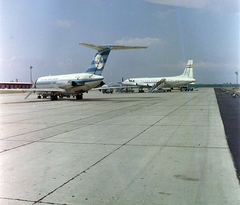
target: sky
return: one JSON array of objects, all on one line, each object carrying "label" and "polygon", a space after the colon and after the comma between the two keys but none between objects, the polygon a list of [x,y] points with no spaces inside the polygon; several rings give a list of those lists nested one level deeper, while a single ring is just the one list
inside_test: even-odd
[{"label": "sky", "polygon": [[234,0],[111,0],[0,0],[0,82],[6,82],[18,80],[24,82],[30,82],[30,67],[32,65],[33,81],[42,76],[85,72],[91,63],[96,51],[77,44],[81,42],[99,45],[117,45],[148,46],[148,49],[134,50],[117,50],[111,51],[106,65],[102,74],[107,84],[121,81],[122,77],[126,79],[132,77],[166,77],[182,74],[188,60],[193,60],[193,70],[196,83],[206,84],[211,83],[236,83],[235,71],[240,72],[240,0]]}]

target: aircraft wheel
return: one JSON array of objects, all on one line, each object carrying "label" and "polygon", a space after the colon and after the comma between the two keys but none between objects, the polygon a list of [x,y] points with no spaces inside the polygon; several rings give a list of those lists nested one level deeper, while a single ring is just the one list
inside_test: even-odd
[{"label": "aircraft wheel", "polygon": [[80,94],[76,95],[76,99],[78,100],[82,100],[83,96],[83,94],[78,95]]},{"label": "aircraft wheel", "polygon": [[51,101],[57,100],[57,98],[58,100],[57,95],[51,95]]}]

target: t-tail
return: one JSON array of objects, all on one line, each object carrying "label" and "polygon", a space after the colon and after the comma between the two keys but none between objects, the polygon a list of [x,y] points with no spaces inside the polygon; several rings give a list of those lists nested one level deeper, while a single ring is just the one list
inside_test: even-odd
[{"label": "t-tail", "polygon": [[95,55],[91,64],[86,72],[86,73],[98,75],[102,75],[102,72],[104,68],[111,50],[117,50],[134,49],[141,49],[146,48],[148,47],[132,46],[119,46],[115,45],[103,46],[96,45],[83,43],[78,43],[81,45],[97,50],[97,52]]},{"label": "t-tail", "polygon": [[193,78],[193,60],[188,60],[188,62],[184,71],[182,75],[182,76],[186,77]]}]

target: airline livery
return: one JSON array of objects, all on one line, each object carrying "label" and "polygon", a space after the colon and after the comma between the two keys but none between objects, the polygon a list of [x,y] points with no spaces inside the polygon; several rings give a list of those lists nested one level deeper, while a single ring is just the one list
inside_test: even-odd
[{"label": "airline livery", "polygon": [[[148,47],[132,46],[120,46],[116,45],[104,46],[95,45],[83,43],[79,43],[80,45],[85,46],[89,48],[97,50],[97,52],[88,70],[84,73],[68,74],[64,75],[46,76],[38,78],[35,83],[31,89],[18,89],[17,90],[21,91],[25,91],[30,92],[25,98],[25,99],[34,92],[38,93],[38,98],[50,96],[52,100],[57,100],[59,96],[60,98],[71,95],[75,96],[77,100],[83,99],[83,93],[87,92],[92,89],[104,85],[103,81],[104,77],[102,76],[102,72],[107,61],[107,59],[111,50],[139,49],[147,48]],[[16,89],[12,89],[12,90],[16,90]]]},{"label": "airline livery", "polygon": [[193,77],[193,60],[188,60],[187,66],[186,67],[182,75],[170,77],[165,77],[145,78],[130,78],[122,82],[122,86],[139,87],[139,92],[143,92],[143,90],[142,90],[144,87],[153,89],[162,87],[169,88],[173,89],[173,87],[185,86],[190,84],[194,84],[195,80]]}]

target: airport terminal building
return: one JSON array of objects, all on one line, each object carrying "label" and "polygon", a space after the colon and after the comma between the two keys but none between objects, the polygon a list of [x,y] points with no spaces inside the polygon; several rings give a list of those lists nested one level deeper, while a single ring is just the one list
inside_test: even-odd
[{"label": "airport terminal building", "polygon": [[29,82],[0,82],[0,89],[27,89],[31,88],[32,84]]}]

